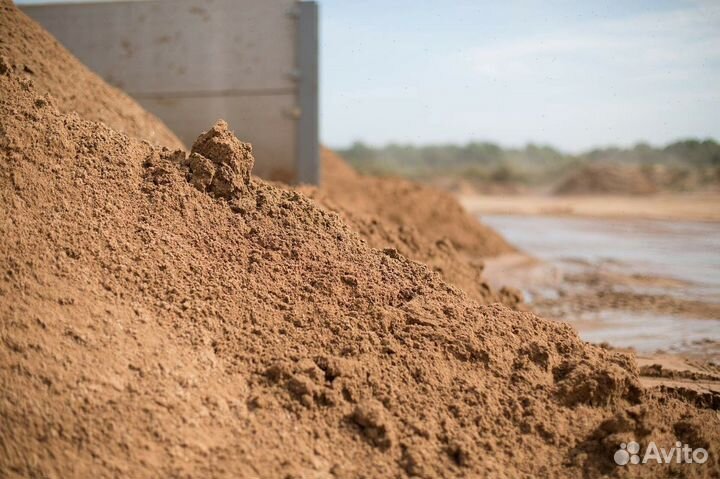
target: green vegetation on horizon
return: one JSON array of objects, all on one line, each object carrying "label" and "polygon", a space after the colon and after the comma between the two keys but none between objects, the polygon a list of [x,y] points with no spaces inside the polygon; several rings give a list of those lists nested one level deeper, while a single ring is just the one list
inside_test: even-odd
[{"label": "green vegetation on horizon", "polygon": [[654,147],[644,143],[640,143],[631,148],[612,148],[594,149],[578,155],[567,154],[549,146],[529,144],[523,148],[504,148],[491,142],[471,142],[464,145],[447,144],[420,146],[392,144],[382,147],[372,147],[358,141],[348,148],[335,150],[360,171],[378,175],[399,175],[423,181],[441,177],[461,178],[476,183],[517,183],[529,185],[541,185],[551,183],[583,164],[603,162],[639,166],[645,168],[661,165],[681,176],[700,171],[702,177],[717,178],[717,173],[720,169],[720,144],[711,139],[705,140],[690,139],[675,142],[663,147]]}]

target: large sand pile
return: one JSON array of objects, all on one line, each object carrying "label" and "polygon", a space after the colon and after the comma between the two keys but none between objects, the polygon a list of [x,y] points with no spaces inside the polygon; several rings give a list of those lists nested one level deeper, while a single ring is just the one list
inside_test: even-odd
[{"label": "large sand pile", "polygon": [[360,175],[330,150],[324,149],[322,155],[323,190],[333,202],[355,212],[377,217],[391,224],[409,226],[434,240],[447,238],[458,251],[478,257],[492,256],[515,251],[512,247],[495,231],[479,222],[462,208],[452,195],[437,189],[399,178],[384,178]]},{"label": "large sand pile", "polygon": [[183,148],[180,140],[158,119],[146,111],[127,95],[106,83],[81,63],[44,29],[17,9],[11,0],[0,0],[0,56],[6,57],[6,62],[15,67],[19,71],[33,79],[38,92],[52,94],[60,110],[66,112],[76,111],[81,117],[105,123],[116,130],[138,138],[173,148]]},{"label": "large sand pile", "polygon": [[[509,287],[494,293],[481,276],[483,265],[478,255],[489,256],[512,249],[498,234],[468,216],[451,197],[443,193],[402,180],[367,178],[358,174],[328,150],[323,150],[323,167],[327,182],[322,195],[312,193],[323,205],[339,213],[346,222],[377,248],[394,247],[406,256],[429,265],[446,279],[484,303],[502,302],[516,306],[520,304],[520,294]],[[50,34],[8,2],[0,0],[4,15],[0,19],[0,52],[15,69],[33,78],[37,91],[50,93],[55,97],[61,110],[66,112],[77,111],[82,118],[100,121],[120,132],[173,148],[181,147],[179,140],[157,119],[145,111],[123,93],[110,86],[84,66],[55,40]],[[471,253],[467,256],[456,250],[457,246]]]},{"label": "large sand pile", "polygon": [[484,265],[482,258],[514,250],[501,236],[466,213],[453,197],[439,190],[397,178],[380,178],[361,175],[329,149],[322,149],[323,184],[321,188],[301,187],[300,191],[328,210],[339,214],[344,221],[373,247],[380,249],[391,247],[396,249],[404,256],[429,266],[447,281],[465,291],[475,299],[485,304],[500,302],[512,307],[522,307],[522,299],[519,291],[507,287],[494,292],[482,277]]},{"label": "large sand pile", "polygon": [[[251,147],[235,139],[222,122],[198,138],[190,155],[156,147],[59,110],[57,100],[35,93],[29,82],[4,68],[0,80],[0,272],[0,475],[51,477],[354,477],[593,476],[609,472],[650,477],[684,475],[711,477],[720,474],[717,457],[720,441],[715,412],[641,390],[634,362],[627,356],[584,344],[569,327],[497,306],[481,306],[422,265],[405,259],[394,250],[373,250],[335,215],[321,210],[302,195],[251,178]],[[619,443],[633,439],[672,447],[676,440],[711,449],[708,464],[616,468],[611,458]]]},{"label": "large sand pile", "polygon": [[654,193],[658,191],[657,185],[651,179],[639,166],[631,165],[603,164],[587,164],[573,172],[555,188],[555,194],[564,195],[591,194],[616,194],[639,195]]}]

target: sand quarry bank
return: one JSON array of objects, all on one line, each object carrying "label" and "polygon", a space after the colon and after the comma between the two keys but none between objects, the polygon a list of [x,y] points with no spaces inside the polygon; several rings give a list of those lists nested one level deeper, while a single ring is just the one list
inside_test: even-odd
[{"label": "sand quarry bank", "polygon": [[[96,77],[7,0],[1,0],[0,13],[0,477],[719,477],[720,421],[711,403],[670,390],[642,385],[634,356],[583,342],[570,326],[528,313],[514,288],[492,288],[483,279],[483,257],[514,250],[498,234],[474,220],[450,196],[409,182],[358,176],[329,151],[323,154],[329,181],[319,188],[293,188],[254,178],[252,146],[235,137],[225,121],[208,126],[187,151],[158,120],[142,110],[133,100]],[[621,444],[633,442],[671,448],[678,442],[709,451],[705,462],[618,466],[613,459]]]}]

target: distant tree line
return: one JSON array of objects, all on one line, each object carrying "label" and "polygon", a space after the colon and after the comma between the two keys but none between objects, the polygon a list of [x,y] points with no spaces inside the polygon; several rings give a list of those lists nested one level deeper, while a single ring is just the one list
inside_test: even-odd
[{"label": "distant tree line", "polygon": [[440,177],[461,177],[469,181],[512,182],[531,184],[547,183],[583,164],[603,162],[631,165],[647,168],[657,165],[682,172],[704,170],[720,171],[720,144],[711,139],[705,140],[688,139],[669,144],[664,147],[655,147],[642,142],[630,148],[610,148],[594,149],[578,155],[567,154],[547,145],[529,144],[522,148],[504,148],[492,142],[470,142],[464,145],[446,144],[419,146],[404,144],[391,144],[381,147],[373,147],[357,141],[348,148],[335,150],[360,171],[381,175],[398,175],[424,180]]}]

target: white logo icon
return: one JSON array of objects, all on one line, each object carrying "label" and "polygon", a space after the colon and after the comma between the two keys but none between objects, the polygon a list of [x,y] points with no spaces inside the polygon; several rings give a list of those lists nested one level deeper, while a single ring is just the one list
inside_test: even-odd
[{"label": "white logo icon", "polygon": [[636,442],[632,441],[630,442],[621,444],[619,449],[615,452],[613,458],[616,464],[620,466],[643,464],[653,461],[659,464],[668,464],[674,462],[678,464],[683,463],[689,464],[693,463],[698,464],[704,464],[708,458],[708,451],[703,448],[691,449],[688,444],[683,444],[679,441],[671,449],[660,448],[653,442],[649,442],[644,454],[640,456],[640,445]]},{"label": "white logo icon", "polygon": [[636,464],[640,464],[640,458],[638,455],[640,448],[639,444],[636,442],[630,442],[628,443],[622,443],[619,450],[615,452],[614,457],[616,464],[623,466],[629,463]]}]

